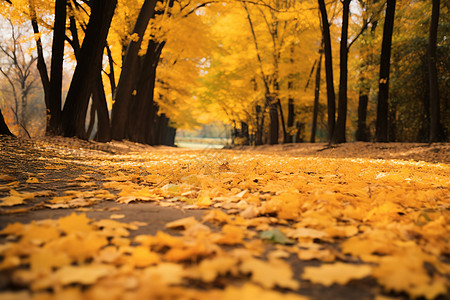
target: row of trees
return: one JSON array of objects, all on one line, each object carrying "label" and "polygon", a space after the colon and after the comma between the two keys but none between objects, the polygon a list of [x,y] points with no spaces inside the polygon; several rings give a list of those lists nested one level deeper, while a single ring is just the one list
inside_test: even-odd
[{"label": "row of trees", "polygon": [[[105,141],[126,139],[147,144],[173,144],[176,127],[189,126],[219,120],[232,125],[241,142],[255,144],[303,141],[308,130],[312,143],[318,138],[333,143],[345,142],[355,132],[357,140],[395,141],[400,140],[440,141],[447,138],[450,125],[448,97],[439,95],[439,87],[446,92],[449,68],[445,65],[448,57],[448,42],[443,33],[449,24],[448,14],[440,14],[440,8],[448,12],[449,7],[439,1],[375,0],[310,1],[274,0],[261,2],[231,1],[227,2],[170,0],[164,1],[150,0],[127,2],[123,0],[72,0],[38,1],[2,0],[1,13],[13,24],[32,27],[34,33],[35,55],[30,64],[36,63],[43,89],[47,114],[46,133]],[[63,79],[72,76],[65,96]],[[326,89],[326,101],[321,101],[323,85]],[[337,99],[334,79],[339,77]],[[10,131],[0,123],[3,134]],[[426,87],[420,89],[417,80]],[[64,72],[72,66],[73,72]],[[406,29],[409,35],[401,34]]]},{"label": "row of trees", "polygon": [[[309,134],[311,143],[315,141],[317,136],[332,143],[341,143],[353,138],[363,141],[435,141],[448,139],[449,121],[449,98],[443,93],[437,97],[439,87],[448,91],[448,44],[445,33],[448,28],[448,14],[442,14],[439,23],[439,1],[428,2],[424,1],[331,1],[313,1],[271,1],[268,7],[254,6],[242,4],[245,13],[229,11],[227,15],[233,15],[234,24],[238,31],[246,27],[250,29],[250,33],[231,32],[242,40],[249,40],[245,45],[254,43],[253,49],[249,51],[239,47],[241,65],[229,66],[230,53],[220,54],[214,59],[222,64],[206,81],[212,91],[223,90],[221,105],[238,129],[235,136],[258,143],[279,143],[278,133],[282,133],[284,142],[305,140]],[[239,93],[247,100],[239,99],[235,106],[229,106],[230,100],[244,84],[248,93]],[[246,69],[260,73],[256,79],[241,69],[244,62]],[[209,92],[204,97],[213,103],[217,93]],[[325,103],[320,100],[321,91],[326,88]],[[232,42],[227,50],[231,53],[237,47]],[[325,87],[322,87],[322,71],[325,76]],[[443,4],[442,8],[448,13],[448,6]],[[236,15],[241,15],[240,23],[236,21]],[[250,133],[245,139],[248,126]],[[409,57],[403,55],[407,50]],[[230,25],[220,23],[222,27]]]}]

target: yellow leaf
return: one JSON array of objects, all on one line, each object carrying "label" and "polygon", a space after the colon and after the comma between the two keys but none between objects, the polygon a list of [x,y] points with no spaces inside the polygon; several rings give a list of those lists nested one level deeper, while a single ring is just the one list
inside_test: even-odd
[{"label": "yellow leaf", "polygon": [[210,198],[209,195],[205,194],[200,194],[197,198],[195,204],[198,206],[209,206],[213,203],[212,202]]},{"label": "yellow leaf", "polygon": [[321,284],[325,286],[330,286],[335,283],[340,284],[345,284],[351,280],[357,279],[361,279],[370,275],[372,271],[372,267],[365,265],[358,265],[348,264],[339,262],[332,264],[324,264],[318,267],[305,267],[304,272],[302,276],[303,279],[310,280],[311,282]]},{"label": "yellow leaf", "polygon": [[26,291],[21,291],[17,292],[0,292],[0,299],[7,300],[31,300],[32,298],[30,292]]},{"label": "yellow leaf", "polygon": [[37,178],[33,177],[29,177],[26,181],[26,183],[40,183],[40,182]]},{"label": "yellow leaf", "polygon": [[222,299],[226,300],[247,299],[270,300],[280,299],[287,300],[308,300],[309,298],[307,297],[290,293],[282,293],[271,290],[264,289],[260,287],[250,283],[246,283],[240,288],[232,286],[227,286]]},{"label": "yellow leaf", "polygon": [[266,262],[258,259],[251,258],[244,261],[240,266],[240,270],[245,273],[252,273],[251,278],[253,282],[259,284],[265,288],[269,289],[277,286],[283,288],[287,288],[295,290],[299,288],[299,282],[292,278],[293,277],[293,273],[289,264],[281,260],[275,259],[271,260],[270,262]]},{"label": "yellow leaf", "polygon": [[125,218],[125,215],[121,214],[112,214],[111,216],[110,214],[110,219],[121,219]]},{"label": "yellow leaf", "polygon": [[145,269],[142,275],[141,274],[141,279],[145,282],[150,282],[155,285],[161,286],[181,284],[183,280],[183,276],[186,275],[182,265],[177,264],[173,263],[160,263],[160,264]]},{"label": "yellow leaf", "polygon": [[85,233],[91,231],[93,228],[93,226],[89,224],[92,221],[83,214],[77,215],[76,213],[72,213],[71,215],[59,219],[59,228],[65,232],[66,233]]},{"label": "yellow leaf", "polygon": [[52,273],[52,275],[48,277],[45,277],[32,283],[32,290],[40,290],[52,287],[59,284],[63,285],[67,285],[76,283],[88,285],[96,283],[100,278],[110,275],[114,274],[116,270],[113,266],[102,264],[89,264],[91,265],[73,266],[65,266]]},{"label": "yellow leaf", "polygon": [[143,267],[151,265],[158,263],[160,260],[158,253],[152,252],[146,247],[140,246],[137,247],[133,248],[131,255],[132,259],[132,261],[136,267]]},{"label": "yellow leaf", "polygon": [[10,256],[6,256],[0,264],[0,271],[3,270],[13,268],[19,266],[21,263],[20,257],[16,256],[8,255]]},{"label": "yellow leaf", "polygon": [[176,229],[179,228],[187,229],[198,224],[199,222],[196,218],[191,216],[192,217],[188,217],[180,219],[170,222],[165,225],[166,228]]},{"label": "yellow leaf", "polygon": [[238,269],[237,268],[238,259],[236,258],[224,256],[220,256],[215,258],[209,259],[205,259],[195,268],[189,274],[195,273],[193,277],[201,280],[205,282],[212,282],[220,275],[226,275],[227,273],[236,274]]},{"label": "yellow leaf", "polygon": [[37,251],[30,254],[30,267],[32,271],[42,272],[43,271],[50,271],[54,268],[57,268],[71,264],[71,260],[66,253],[57,253],[43,249],[41,251]]},{"label": "yellow leaf", "polygon": [[220,236],[216,239],[214,241],[219,244],[223,244],[232,245],[242,243],[245,235],[245,229],[242,228],[238,226],[233,225],[225,224],[222,229],[222,235]]}]

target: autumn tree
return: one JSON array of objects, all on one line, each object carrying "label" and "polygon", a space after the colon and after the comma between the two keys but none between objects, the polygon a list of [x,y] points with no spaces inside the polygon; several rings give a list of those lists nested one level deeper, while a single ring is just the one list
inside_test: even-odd
[{"label": "autumn tree", "polygon": [[378,104],[377,109],[376,132],[376,140],[379,142],[388,142],[389,138],[388,131],[388,123],[389,77],[390,70],[391,48],[394,23],[396,0],[391,0],[386,2],[386,12],[383,33],[383,39],[381,52],[379,81]]},{"label": "autumn tree", "polygon": [[436,56],[437,40],[437,34],[439,21],[440,5],[440,0],[432,0],[432,12],[431,16],[429,37],[428,46],[428,66],[429,72],[430,94],[430,141],[434,142],[438,141],[442,139],[442,130],[440,122],[440,104],[438,80],[437,68],[436,66],[437,60]]},{"label": "autumn tree", "polygon": [[336,111],[335,96],[333,69],[332,54],[331,41],[330,26],[326,6],[324,0],[318,0],[319,8],[321,16],[323,36],[325,63],[326,82],[327,88],[327,100],[328,122],[328,139],[330,142],[334,134],[335,128],[335,115]]},{"label": "autumn tree", "polygon": [[152,16],[153,16],[156,3],[156,0],[145,0],[141,8],[132,33],[133,39],[130,40],[126,50],[122,65],[121,73],[118,84],[115,91],[114,98],[115,102],[112,111],[112,119],[111,123],[112,129],[112,139],[121,140],[127,137],[127,123],[130,115],[129,113],[134,85],[137,79],[139,60],[138,54],[144,37],[144,33]]},{"label": "autumn tree", "polygon": [[93,91],[94,84],[98,79],[98,75],[101,71],[101,59],[106,42],[107,35],[117,2],[109,0],[99,0],[91,4],[91,12],[84,39],[80,51],[73,77],[71,82],[62,113],[63,119],[63,132],[65,136],[76,136],[80,138],[87,139],[85,127],[85,123],[87,108],[89,103],[89,99]]}]

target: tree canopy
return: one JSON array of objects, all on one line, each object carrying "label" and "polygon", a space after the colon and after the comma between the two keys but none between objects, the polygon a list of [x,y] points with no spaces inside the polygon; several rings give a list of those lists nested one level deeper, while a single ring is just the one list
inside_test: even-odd
[{"label": "tree canopy", "polygon": [[[230,125],[236,143],[254,144],[311,141],[327,141],[334,143],[356,140],[413,141],[448,140],[450,127],[448,50],[449,6],[439,1],[398,0],[394,3],[381,0],[326,1],[314,0],[217,1],[197,0],[96,1],[66,0],[45,1],[3,0],[0,4],[2,20],[23,31],[22,39],[3,39],[2,48],[17,49],[25,47],[30,61],[40,71],[33,73],[33,82],[42,82],[42,93],[46,109],[46,134],[71,136],[102,141],[126,139],[147,144],[173,144],[176,128],[191,128],[217,121]],[[1,108],[7,124],[14,130],[37,124],[26,121],[31,105],[18,106],[6,98],[2,92]],[[24,95],[19,78],[12,78],[8,85],[2,76],[2,91],[12,88],[20,95]],[[3,50],[0,56],[2,70],[14,70],[23,66],[12,66]],[[23,98],[23,103],[37,100]],[[387,69],[383,62],[391,62]]]}]

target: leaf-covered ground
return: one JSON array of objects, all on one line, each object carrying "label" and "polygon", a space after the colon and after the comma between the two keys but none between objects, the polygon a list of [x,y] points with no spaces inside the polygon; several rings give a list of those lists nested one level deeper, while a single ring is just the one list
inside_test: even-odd
[{"label": "leaf-covered ground", "polygon": [[97,144],[68,139],[20,140],[1,137],[0,142],[0,299],[291,299],[448,299],[450,287],[450,177],[448,144],[409,145],[355,143],[328,149],[325,145],[278,146],[269,148],[234,150],[189,150],[147,147],[129,143]]}]

